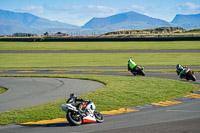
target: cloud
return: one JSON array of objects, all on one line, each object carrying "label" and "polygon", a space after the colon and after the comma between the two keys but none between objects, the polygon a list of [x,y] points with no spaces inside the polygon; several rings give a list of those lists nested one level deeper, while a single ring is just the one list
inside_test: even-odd
[{"label": "cloud", "polygon": [[179,9],[184,12],[190,11],[191,12],[199,12],[200,10],[200,5],[199,5],[192,3],[189,2],[185,3],[179,6]]},{"label": "cloud", "polygon": [[151,17],[149,13],[144,13],[144,15]]},{"label": "cloud", "polygon": [[186,3],[182,5],[184,8],[187,8],[192,10],[195,10],[200,8],[200,6],[189,2]]},{"label": "cloud", "polygon": [[118,10],[117,9],[104,6],[100,5],[97,6],[93,5],[80,6],[76,6],[70,5],[72,6],[66,5],[61,6],[63,7],[54,7],[46,5],[44,5],[45,10],[47,10],[55,12],[61,12],[61,11],[63,12],[77,14],[82,14],[87,13],[88,15],[96,13],[98,15],[100,13],[106,13],[104,12],[112,14],[118,12]]},{"label": "cloud", "polygon": [[[148,11],[149,12],[144,6],[134,5],[136,4],[132,5],[125,9],[127,11],[133,11],[143,14],[150,16],[149,15]],[[123,10],[122,12],[124,12]]]},{"label": "cloud", "polygon": [[111,15],[113,15],[120,12],[119,11],[118,9],[105,6],[99,5],[94,5],[78,6],[70,6],[66,5],[65,7],[65,5],[62,7],[52,7],[45,5],[45,10],[46,10],[57,13],[62,13],[78,16],[83,16],[88,18],[89,16],[89,18],[96,17],[105,17]]},{"label": "cloud", "polygon": [[26,7],[23,7],[16,10],[16,11],[25,12],[36,14],[42,14],[44,12],[44,8],[41,6],[30,6]]},{"label": "cloud", "polygon": [[136,5],[132,5],[131,8],[136,10],[140,10],[144,11],[145,9],[145,7]]},{"label": "cloud", "polygon": [[55,8],[54,9],[54,10],[63,11],[74,11],[81,10],[83,8],[79,6],[65,6],[63,7],[57,8],[59,7]]},{"label": "cloud", "polygon": [[95,14],[96,16],[97,17],[103,17],[111,15],[118,13],[119,13],[118,9],[114,8],[112,8],[104,6],[98,5],[100,6],[88,5],[89,6],[85,7],[87,11],[85,12],[88,13],[92,13],[90,14],[94,16]]}]

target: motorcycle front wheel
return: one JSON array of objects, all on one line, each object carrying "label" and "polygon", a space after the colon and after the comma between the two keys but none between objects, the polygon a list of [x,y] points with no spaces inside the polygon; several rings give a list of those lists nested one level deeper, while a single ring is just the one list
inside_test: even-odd
[{"label": "motorcycle front wheel", "polygon": [[139,72],[141,74],[139,75],[145,76],[145,74],[143,70],[141,68]]},{"label": "motorcycle front wheel", "polygon": [[191,73],[191,79],[194,81],[196,81],[196,77]]},{"label": "motorcycle front wheel", "polygon": [[80,114],[76,112],[72,111],[68,111],[66,115],[66,117],[68,121],[71,125],[76,126],[80,125],[82,122],[82,118]]},{"label": "motorcycle front wheel", "polygon": [[102,123],[104,120],[104,118],[102,114],[95,110],[94,113],[94,117],[95,115],[96,120],[98,123]]}]

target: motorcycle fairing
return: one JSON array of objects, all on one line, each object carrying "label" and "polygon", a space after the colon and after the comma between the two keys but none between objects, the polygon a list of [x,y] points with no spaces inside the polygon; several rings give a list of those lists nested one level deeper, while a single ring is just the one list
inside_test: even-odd
[{"label": "motorcycle fairing", "polygon": [[62,110],[67,112],[69,108],[69,110],[72,110],[77,112],[79,111],[75,108],[77,107],[75,107],[70,104],[62,104],[61,106]]},{"label": "motorcycle fairing", "polygon": [[96,122],[96,118],[93,116],[94,117],[88,116],[87,116],[83,118],[83,123],[85,123]]},{"label": "motorcycle fairing", "polygon": [[185,73],[188,73],[190,70],[191,69],[185,69]]}]

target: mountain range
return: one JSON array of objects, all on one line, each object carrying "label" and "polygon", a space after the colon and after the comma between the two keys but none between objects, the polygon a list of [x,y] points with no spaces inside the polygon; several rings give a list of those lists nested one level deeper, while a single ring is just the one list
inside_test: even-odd
[{"label": "mountain range", "polygon": [[164,27],[168,27],[172,25],[170,23],[163,20],[158,19],[149,17],[145,15],[143,15],[132,11],[130,12],[122,13],[107,17],[103,18],[94,18],[92,19],[83,26],[82,27],[82,28],[99,29],[108,29],[112,30],[127,29],[142,29],[149,28]]},{"label": "mountain range", "polygon": [[43,18],[27,13],[20,13],[8,11],[2,10],[0,8],[0,35],[7,35],[12,34],[17,32],[28,33],[33,33],[38,34],[42,33],[47,30],[57,28],[72,29],[76,29],[80,27],[74,25],[63,23],[56,21],[51,21],[47,19]]},{"label": "mountain range", "polygon": [[189,30],[192,29],[199,29],[200,27],[200,14],[194,14],[190,15],[176,15],[175,18],[170,22],[178,26]]},{"label": "mountain range", "polygon": [[141,14],[132,11],[118,14],[107,17],[101,18],[93,18],[84,25],[82,27],[74,25],[63,23],[56,21],[51,21],[47,19],[43,18],[27,13],[22,13],[14,12],[3,10],[0,9],[0,35],[10,35],[17,32],[38,34],[40,35],[47,31],[56,32],[61,31],[72,35],[76,35],[74,33],[78,31],[80,35],[97,34],[101,34],[105,32],[120,30],[125,29],[145,29],[163,27],[180,27],[184,28],[188,30],[191,29],[200,28],[200,14],[192,15],[176,15],[172,22],[168,22],[160,19],[154,18]]}]

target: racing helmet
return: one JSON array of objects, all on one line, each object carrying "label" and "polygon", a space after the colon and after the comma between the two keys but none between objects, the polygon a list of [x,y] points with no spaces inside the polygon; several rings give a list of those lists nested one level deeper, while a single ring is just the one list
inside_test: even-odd
[{"label": "racing helmet", "polygon": [[70,93],[70,98],[76,98],[77,97],[73,92],[71,95]]},{"label": "racing helmet", "polygon": [[176,65],[176,69],[178,69],[182,66],[179,64],[178,64]]}]

